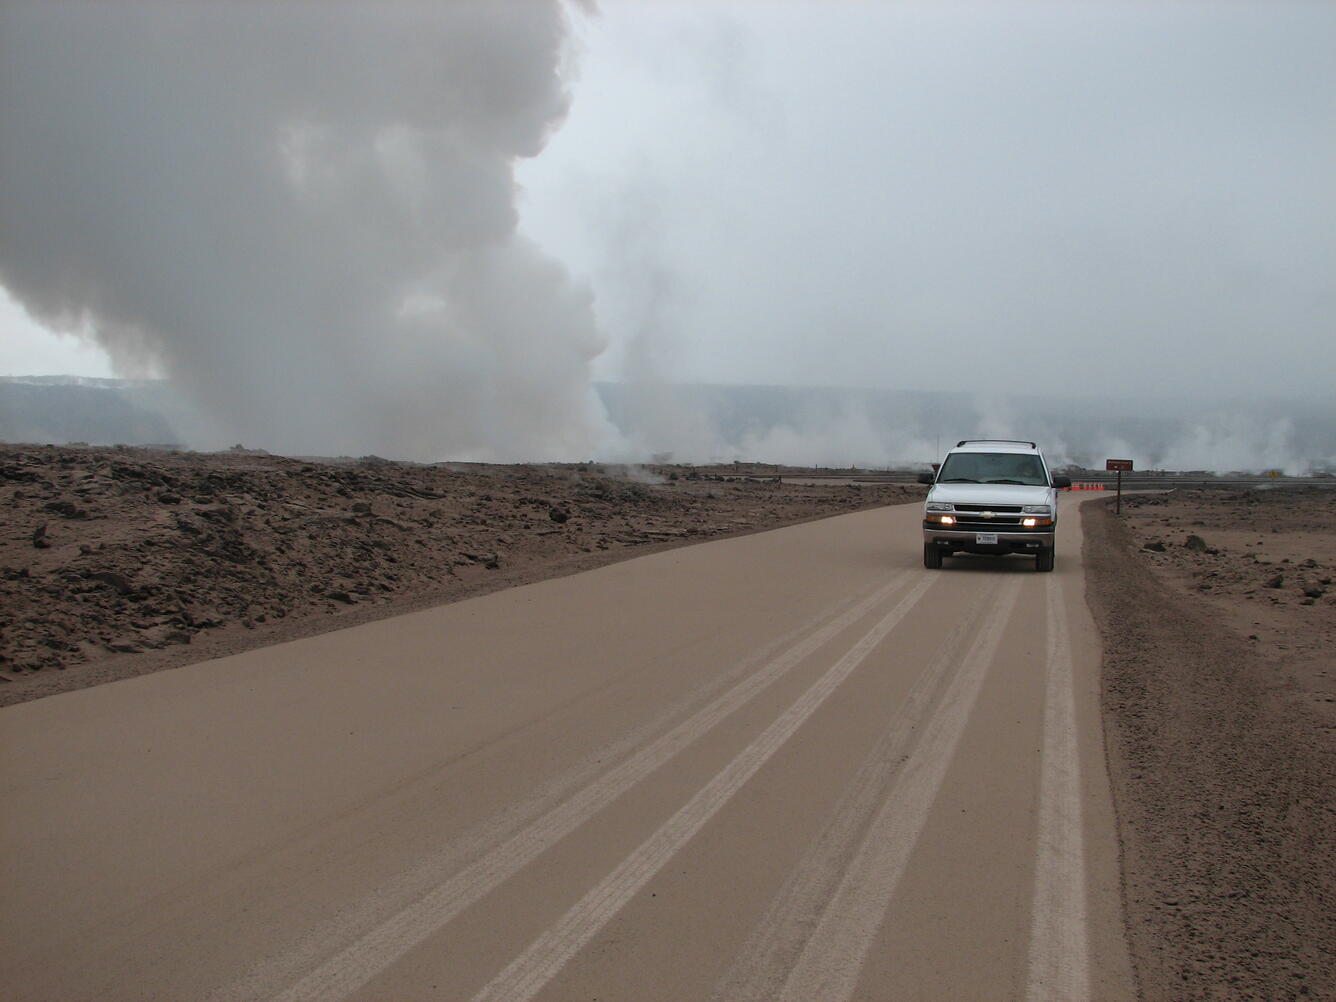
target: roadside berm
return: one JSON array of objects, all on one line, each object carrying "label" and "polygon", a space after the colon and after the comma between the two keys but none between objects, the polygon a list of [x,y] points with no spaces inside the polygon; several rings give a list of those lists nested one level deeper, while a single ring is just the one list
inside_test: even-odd
[{"label": "roadside berm", "polygon": [[118,448],[0,446],[0,502],[7,515],[0,533],[0,705],[214,657],[585,569],[653,550],[774,527],[918,497],[917,487],[787,482],[732,475],[728,467],[618,467],[591,463],[554,465],[412,464],[376,459],[300,460],[242,451],[204,454]]},{"label": "roadside berm", "polygon": [[1336,567],[1336,493],[1321,490],[1233,491],[1216,489],[1124,498],[1122,518],[1101,502],[1084,506],[1089,598],[1104,640],[1103,699],[1108,757],[1118,817],[1129,944],[1142,996],[1147,999],[1336,999],[1336,606],[1330,586]]}]

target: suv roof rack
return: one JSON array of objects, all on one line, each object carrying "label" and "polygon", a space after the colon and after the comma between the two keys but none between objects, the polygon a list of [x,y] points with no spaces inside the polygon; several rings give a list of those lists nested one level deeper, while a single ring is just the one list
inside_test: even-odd
[{"label": "suv roof rack", "polygon": [[989,439],[967,440],[960,440],[957,444],[957,448],[970,444],[998,443],[999,444],[1017,444],[1029,446],[1031,448],[1037,448],[1037,444],[1033,441],[1013,440]]}]

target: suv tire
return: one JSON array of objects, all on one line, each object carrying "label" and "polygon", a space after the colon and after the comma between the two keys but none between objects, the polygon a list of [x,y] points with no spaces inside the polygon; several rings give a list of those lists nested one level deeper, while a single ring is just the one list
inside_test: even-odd
[{"label": "suv tire", "polygon": [[1036,555],[1036,559],[1035,570],[1039,572],[1050,572],[1054,569],[1055,555],[1055,549],[1050,547],[1040,549]]},{"label": "suv tire", "polygon": [[924,543],[923,559],[924,567],[928,569],[940,569],[942,565],[942,552],[939,547],[931,543]]}]

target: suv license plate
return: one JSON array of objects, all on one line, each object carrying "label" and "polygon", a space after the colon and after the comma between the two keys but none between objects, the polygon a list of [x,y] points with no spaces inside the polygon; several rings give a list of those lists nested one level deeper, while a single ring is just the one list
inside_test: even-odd
[{"label": "suv license plate", "polygon": [[999,542],[997,533],[976,533],[976,544],[981,545],[995,545]]}]

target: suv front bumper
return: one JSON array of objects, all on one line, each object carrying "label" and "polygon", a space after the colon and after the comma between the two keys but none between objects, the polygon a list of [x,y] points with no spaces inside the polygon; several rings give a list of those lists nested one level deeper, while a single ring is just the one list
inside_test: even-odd
[{"label": "suv front bumper", "polygon": [[[1039,529],[1028,529],[1024,531],[986,530],[947,528],[935,523],[924,523],[924,542],[941,547],[978,553],[997,553],[1030,552],[1054,547],[1056,526]],[[996,542],[980,542],[979,537],[996,536]]]}]

